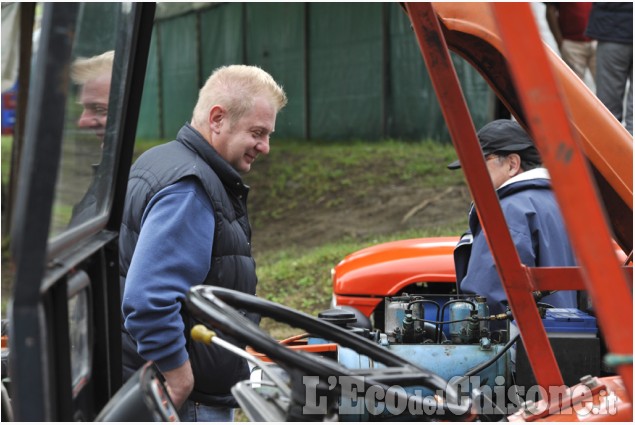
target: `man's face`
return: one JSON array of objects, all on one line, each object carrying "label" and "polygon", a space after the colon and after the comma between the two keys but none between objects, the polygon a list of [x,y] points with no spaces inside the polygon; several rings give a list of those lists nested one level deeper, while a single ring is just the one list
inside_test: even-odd
[{"label": "man's face", "polygon": [[109,93],[110,90],[111,76],[109,74],[87,81],[83,86],[80,93],[79,103],[83,106],[83,111],[79,119],[77,124],[79,128],[92,130],[99,139],[103,142],[107,120]]},{"label": "man's face", "polygon": [[257,97],[254,106],[235,122],[231,123],[226,115],[219,128],[212,138],[211,144],[221,156],[235,169],[241,173],[247,173],[250,169],[252,164],[260,154],[269,154],[269,138],[275,127],[276,111],[273,105],[263,97]]}]

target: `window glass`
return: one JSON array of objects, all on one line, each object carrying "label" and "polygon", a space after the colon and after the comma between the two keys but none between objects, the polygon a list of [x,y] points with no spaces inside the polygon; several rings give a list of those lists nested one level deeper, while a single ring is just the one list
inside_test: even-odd
[{"label": "window glass", "polygon": [[65,126],[49,236],[53,237],[107,213],[112,189],[112,179],[116,149],[112,129],[116,127],[115,122],[109,122],[113,112],[109,106],[111,84],[119,84],[114,77],[119,74],[113,67],[115,41],[121,17],[122,4],[118,3],[83,3],[80,7],[70,69],[70,83],[65,112]]},{"label": "window glass", "polygon": [[91,337],[90,329],[92,329],[90,321],[91,313],[89,309],[90,304],[88,288],[84,288],[83,290],[70,297],[68,301],[68,318],[70,342],[71,364],[71,375],[73,392],[73,396],[76,396],[90,378],[92,368]]}]

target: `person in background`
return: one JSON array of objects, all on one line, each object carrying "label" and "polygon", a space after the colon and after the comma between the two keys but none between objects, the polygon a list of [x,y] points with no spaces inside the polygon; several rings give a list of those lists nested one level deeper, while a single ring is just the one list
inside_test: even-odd
[{"label": "person in background", "polygon": [[563,60],[577,75],[580,79],[584,80],[587,69],[594,80],[596,71],[596,41],[584,34],[586,29],[592,5],[588,2],[563,2],[561,3],[546,3],[546,19],[550,30],[554,37]]},{"label": "person in background", "polygon": [[597,96],[615,117],[618,121],[622,122],[628,131],[633,135],[633,88],[632,84],[633,46],[633,4],[629,2],[597,2],[593,4],[585,35],[598,40],[597,51],[596,89]]},{"label": "person in background", "polygon": [[188,334],[195,321],[182,306],[189,288],[201,284],[217,286],[255,295],[257,280],[255,263],[251,251],[251,229],[247,212],[248,189],[240,174],[247,173],[258,157],[269,152],[270,136],[274,131],[277,114],[288,101],[284,91],[267,72],[255,66],[233,65],[215,70],[200,91],[191,121],[182,127],[173,141],[150,149],[140,156],[131,168],[119,241],[123,323],[122,335],[124,380],[147,361],[153,361],[165,377],[171,397],[183,421],[231,421],[236,403],[229,390],[235,383],[248,377],[248,368],[244,360],[220,348],[192,342]]},{"label": "person in background", "polygon": [[[531,138],[517,122],[505,119],[491,121],[479,130],[478,137],[493,186],[496,190],[505,219],[522,264],[530,267],[575,266],[576,262],[560,211],[551,187],[549,173],[542,166],[540,156]],[[476,294],[486,297],[491,314],[499,314],[506,310],[507,302],[505,293],[476,211],[472,204],[469,214],[469,231],[462,236],[455,250],[455,261],[457,284],[461,292],[467,294]],[[560,291],[545,297],[542,301],[556,307],[577,308],[577,295],[575,291]],[[460,169],[459,160],[448,165],[449,169]]]}]

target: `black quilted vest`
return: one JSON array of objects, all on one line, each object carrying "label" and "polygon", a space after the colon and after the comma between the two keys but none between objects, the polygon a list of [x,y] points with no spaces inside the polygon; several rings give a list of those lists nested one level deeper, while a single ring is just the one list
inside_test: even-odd
[{"label": "black quilted vest", "polygon": [[[211,267],[204,284],[237,290],[250,294],[255,294],[257,280],[254,260],[251,255],[251,230],[248,219],[246,204],[249,187],[244,184],[240,176],[209,144],[194,128],[187,124],[182,127],[174,141],[153,148],[142,154],[131,168],[119,241],[120,257],[120,281],[122,294],[131,260],[139,235],[142,215],[151,198],[162,189],[186,177],[196,177],[203,185],[212,203],[215,217],[215,228]],[[246,362],[225,350],[215,346],[208,347],[190,340],[188,332],[194,321],[183,308],[182,313],[186,327],[187,348],[195,377],[195,387],[190,399],[210,405],[237,406],[230,392],[230,387],[238,381],[249,377]],[[145,362],[137,353],[135,341],[124,329],[122,334],[124,373],[124,380]]]}]

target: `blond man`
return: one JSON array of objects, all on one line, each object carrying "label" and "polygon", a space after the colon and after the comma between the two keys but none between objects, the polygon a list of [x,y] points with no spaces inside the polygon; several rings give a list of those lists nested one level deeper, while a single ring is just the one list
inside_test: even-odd
[{"label": "blond man", "polygon": [[236,403],[229,390],[237,382],[248,377],[247,365],[243,360],[216,348],[191,343],[187,335],[193,320],[181,306],[190,286],[202,284],[225,287],[251,294],[255,293],[257,280],[254,261],[251,254],[251,234],[246,201],[249,188],[244,184],[241,175],[248,172],[259,156],[268,154],[270,137],[274,131],[277,114],[287,102],[285,93],[269,74],[256,66],[232,65],[216,70],[201,89],[191,122],[183,126],[174,141],[149,150],[138,159],[131,169],[120,240],[120,269],[123,292],[122,309],[124,317],[123,343],[124,351],[124,371],[129,374],[148,360],[154,361],[165,377],[173,400],[180,409],[179,414],[186,421],[231,421]]}]

